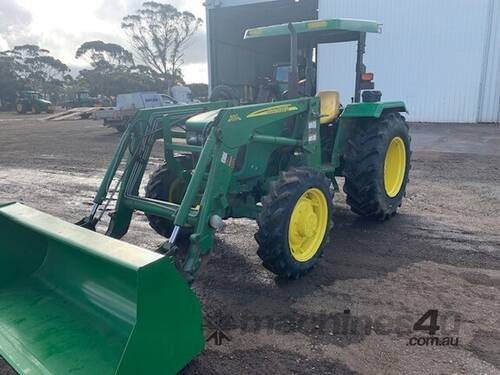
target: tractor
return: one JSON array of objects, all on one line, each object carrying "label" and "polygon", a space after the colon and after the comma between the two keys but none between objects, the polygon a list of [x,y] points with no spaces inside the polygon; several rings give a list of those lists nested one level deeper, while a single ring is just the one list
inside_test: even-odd
[{"label": "tractor", "polygon": [[25,114],[29,112],[33,114],[38,114],[42,112],[53,113],[55,109],[51,102],[47,100],[43,99],[41,93],[36,91],[23,91],[19,93],[16,102],[16,109],[17,113],[21,114]]},{"label": "tractor", "polygon": [[83,107],[98,107],[102,106],[101,101],[95,97],[91,97],[88,90],[83,90],[76,92],[73,98],[64,102],[64,107],[67,109]]},{"label": "tractor", "polygon": [[[261,77],[253,86],[247,86],[243,97],[239,97],[236,90],[232,86],[224,84],[216,86],[212,91],[210,97],[210,101],[227,100],[231,100],[239,102],[241,104],[269,102],[286,99],[288,90],[288,82],[291,66],[289,62],[280,62],[273,64],[272,75]],[[313,96],[313,86],[308,87],[308,93],[304,84],[309,80],[315,84],[316,77],[309,70],[306,78],[306,65],[302,63],[298,63],[298,87],[300,96]],[[256,95],[251,94],[256,93]]]},{"label": "tractor", "polygon": [[[327,245],[333,222],[333,195],[340,190],[338,180],[343,179],[347,202],[357,215],[384,221],[395,215],[404,198],[410,167],[410,139],[406,122],[402,114],[407,109],[402,101],[381,102],[373,91],[372,75],[365,72],[363,57],[366,33],[380,33],[380,25],[372,20],[333,19],[291,23],[248,30],[244,38],[282,37],[290,41],[290,65],[286,97],[271,102],[243,105],[228,100],[139,110],[129,122],[95,197],[89,214],[75,226],[18,203],[0,205],[0,316],[0,353],[21,373],[67,373],[73,371],[88,374],[176,373],[204,348],[200,305],[188,285],[195,279],[203,258],[211,252],[216,232],[222,228],[227,217],[256,219],[259,228],[255,236],[263,266],[280,278],[295,279],[305,276],[318,263]],[[320,92],[316,95],[300,95],[299,48],[312,51],[319,43],[358,42],[357,77],[353,102],[341,107],[337,91]],[[167,239],[154,253],[118,240],[127,233],[135,211],[144,212],[151,227]],[[143,191],[141,187],[155,144],[160,144],[164,161],[151,175]],[[96,232],[96,226],[106,212],[112,211],[105,235]],[[305,93],[312,83],[304,82]]]}]

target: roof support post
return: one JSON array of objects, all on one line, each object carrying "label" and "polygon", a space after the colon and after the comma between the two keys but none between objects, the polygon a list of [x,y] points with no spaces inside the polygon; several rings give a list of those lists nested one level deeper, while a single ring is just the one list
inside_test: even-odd
[{"label": "roof support post", "polygon": [[363,73],[364,73],[366,69],[363,62],[364,52],[365,54],[366,38],[366,33],[360,31],[358,41],[357,55],[356,70],[356,78],[355,89],[354,102],[359,103],[361,99],[361,77]]},{"label": "roof support post", "polygon": [[291,22],[288,25],[291,37],[290,60],[291,64],[291,70],[289,74],[288,81],[288,99],[293,99],[298,97],[298,81],[299,77],[298,64],[298,37],[297,32],[295,28]]}]

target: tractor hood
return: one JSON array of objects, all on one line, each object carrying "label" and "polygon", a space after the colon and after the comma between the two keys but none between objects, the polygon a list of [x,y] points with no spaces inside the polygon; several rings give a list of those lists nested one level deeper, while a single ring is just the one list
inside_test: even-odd
[{"label": "tractor hood", "polygon": [[214,121],[219,114],[220,110],[215,110],[213,111],[205,112],[194,116],[189,119],[186,123],[186,131],[192,131],[199,132],[203,130],[205,126]]},{"label": "tractor hood", "polygon": [[36,102],[42,105],[46,106],[50,106],[53,104],[49,101],[44,99],[36,99]]}]

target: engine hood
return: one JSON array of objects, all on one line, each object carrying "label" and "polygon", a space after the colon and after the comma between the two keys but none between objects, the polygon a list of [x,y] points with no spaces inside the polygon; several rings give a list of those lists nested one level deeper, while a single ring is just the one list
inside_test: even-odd
[{"label": "engine hood", "polygon": [[218,114],[219,114],[220,110],[215,110],[213,111],[205,112],[194,116],[187,120],[186,125],[186,130],[190,131],[194,131],[198,132],[203,130],[208,124],[214,121]]}]

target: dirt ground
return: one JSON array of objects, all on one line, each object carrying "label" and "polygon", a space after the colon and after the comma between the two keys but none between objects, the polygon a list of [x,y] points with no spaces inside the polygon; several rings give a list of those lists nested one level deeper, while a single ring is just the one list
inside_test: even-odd
[{"label": "dirt ground", "polygon": [[[318,266],[309,275],[298,281],[288,282],[278,280],[261,266],[253,236],[257,228],[254,222],[246,220],[230,220],[222,233],[217,235],[217,244],[194,287],[210,323],[207,334],[214,328],[221,329],[230,338],[219,345],[211,341],[204,352],[184,370],[183,374],[388,374],[500,374],[500,127],[492,125],[439,124],[435,125],[412,125],[413,151],[410,184],[399,215],[384,223],[361,219],[348,210],[343,192],[335,196],[335,222],[330,244]],[[95,190],[119,139],[118,133],[91,121],[48,122],[39,120],[44,116],[0,114],[0,201],[16,200],[72,222],[87,214]],[[138,214],[125,240],[152,250],[163,241],[149,227],[144,216]],[[428,310],[438,310],[438,322],[441,328],[435,335],[442,345],[433,345],[427,333],[413,331],[413,324]],[[457,345],[446,345],[444,338],[458,339]],[[0,374],[10,374],[9,369],[0,363]]]}]

